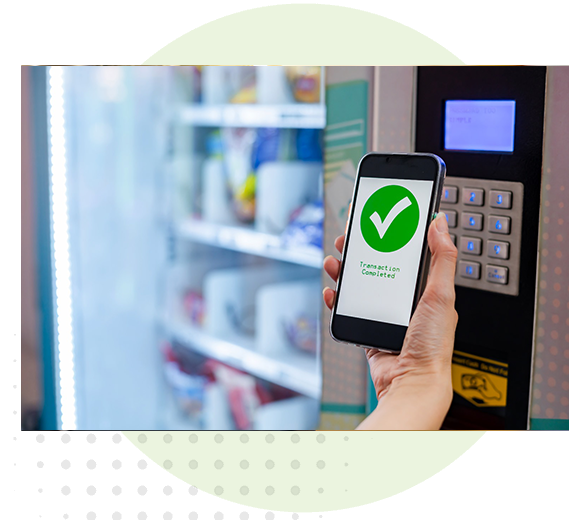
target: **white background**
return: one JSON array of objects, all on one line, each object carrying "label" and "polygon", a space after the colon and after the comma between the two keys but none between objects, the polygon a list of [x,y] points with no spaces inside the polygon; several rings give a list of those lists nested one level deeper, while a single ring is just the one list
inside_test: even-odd
[{"label": "white background", "polygon": [[[432,185],[432,181],[413,181],[389,179],[361,178],[356,199],[355,210],[343,275],[342,287],[339,296],[337,314],[406,326],[409,324],[426,221]],[[382,253],[374,250],[364,241],[360,224],[362,210],[370,196],[379,189],[389,185],[400,185],[410,190],[418,201],[420,215],[417,230],[410,242],[400,249],[390,253]],[[402,270],[393,279],[363,275],[360,261],[380,266],[398,267]]]},{"label": "white background", "polygon": [[[2,446],[1,465],[3,472],[0,476],[0,509],[2,518],[12,518],[13,496],[12,467],[13,459],[12,437],[13,399],[13,372],[14,368],[12,347],[14,340],[13,336],[14,288],[14,268],[13,264],[14,240],[13,204],[14,184],[12,175],[4,175],[2,183],[2,199],[0,203],[0,218],[2,222],[2,235],[0,239],[3,247],[2,263],[0,267],[0,282],[2,289],[2,301],[0,311],[0,328],[2,335],[3,352],[0,377],[0,389],[1,401],[0,416],[2,421],[0,429],[0,445]],[[0,17],[2,21],[0,41],[4,52],[4,72],[0,108],[4,122],[0,135],[1,150],[3,162],[9,171],[13,166],[13,136],[15,132],[12,127],[14,102],[13,93],[13,60],[12,3],[3,2]],[[21,172],[15,172],[19,179]]]}]

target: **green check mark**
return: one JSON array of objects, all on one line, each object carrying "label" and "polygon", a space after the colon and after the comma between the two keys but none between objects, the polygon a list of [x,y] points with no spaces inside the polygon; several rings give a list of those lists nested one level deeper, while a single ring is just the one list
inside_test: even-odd
[{"label": "green check mark", "polygon": [[390,185],[379,189],[370,196],[366,202],[362,211],[360,223],[362,234],[367,244],[375,250],[386,253],[397,251],[406,245],[414,237],[419,221],[419,207],[416,199],[409,189],[396,185]]},{"label": "green check mark", "polygon": [[403,210],[412,205],[412,204],[408,197],[401,200],[391,209],[386,218],[383,222],[380,217],[376,210],[370,217],[370,219],[374,224],[381,239],[382,238],[391,225],[393,221]]}]

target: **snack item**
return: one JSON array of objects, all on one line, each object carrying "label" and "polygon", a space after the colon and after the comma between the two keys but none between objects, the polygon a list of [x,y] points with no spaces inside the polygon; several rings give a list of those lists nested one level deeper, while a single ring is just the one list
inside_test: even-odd
[{"label": "snack item", "polygon": [[234,195],[234,206],[237,217],[244,222],[250,222],[254,219],[255,211],[255,199],[256,175],[251,171],[247,176],[244,183],[236,188]]},{"label": "snack item", "polygon": [[315,66],[296,66],[292,67],[287,67],[287,75],[292,86],[294,97],[298,102],[311,103],[320,103],[320,97],[321,73],[321,67]]},{"label": "snack item", "polygon": [[256,171],[264,162],[285,161],[295,160],[297,155],[297,144],[296,131],[292,129],[266,128],[258,128],[252,152],[252,168]]},{"label": "snack item", "polygon": [[299,208],[292,213],[290,222],[287,226],[282,235],[282,239],[283,245],[290,248],[313,247],[321,250],[323,241],[323,230],[324,210],[322,201],[317,201],[306,205]]},{"label": "snack item", "polygon": [[243,222],[251,222],[255,215],[255,175],[251,162],[251,156],[256,134],[254,129],[242,128],[223,128],[222,133],[224,149],[224,160],[230,188],[233,195],[233,207],[237,218]]},{"label": "snack item", "polygon": [[230,79],[232,86],[232,94],[230,97],[230,103],[243,104],[251,104],[257,102],[256,76],[255,71],[255,67],[251,66],[242,66],[240,67],[228,67],[229,71]]},{"label": "snack item", "polygon": [[317,345],[318,319],[314,316],[301,314],[293,320],[284,323],[284,331],[289,343],[298,349],[310,353],[316,353]]},{"label": "snack item", "polygon": [[322,144],[322,131],[317,129],[300,129],[297,131],[296,142],[296,149],[297,159],[303,161],[312,162],[314,161],[321,162],[323,157]]},{"label": "snack item", "polygon": [[238,429],[243,430],[250,429],[255,411],[261,403],[261,399],[257,391],[255,379],[254,377],[220,363],[212,363],[216,381],[218,381],[225,389],[227,393],[234,422]]},{"label": "snack item", "polygon": [[202,292],[190,290],[184,294],[184,307],[187,315],[191,323],[201,326],[204,322],[205,314],[205,303]]}]

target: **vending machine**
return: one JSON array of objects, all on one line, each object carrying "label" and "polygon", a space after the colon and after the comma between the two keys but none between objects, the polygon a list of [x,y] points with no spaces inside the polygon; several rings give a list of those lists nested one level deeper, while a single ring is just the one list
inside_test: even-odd
[{"label": "vending machine", "polygon": [[322,132],[326,119],[321,67],[237,66],[127,67],[25,67],[33,88],[38,229],[38,258],[41,304],[44,399],[40,429],[217,430],[314,429],[318,423],[321,380],[319,321],[322,255]]},{"label": "vending machine", "polygon": [[[569,176],[563,143],[569,133],[569,69],[565,67],[432,67],[362,67],[358,80],[367,87],[366,151],[435,153],[444,159],[448,169],[441,207],[447,216],[451,235],[459,252],[455,279],[458,320],[452,366],[454,398],[443,429],[567,429],[569,425],[569,276],[562,260],[567,257],[567,209],[565,199]],[[327,345],[325,340],[323,351],[323,408],[331,400],[337,408],[335,417],[323,411],[323,426],[356,425],[377,403],[372,385],[362,374],[367,373],[367,362],[359,349]],[[339,196],[337,188],[343,176],[339,174],[326,178],[326,222],[332,222],[349,201],[350,193]],[[336,89],[349,83],[348,71],[327,88]],[[325,168],[328,173],[333,153],[327,142]],[[332,243],[326,234],[325,254],[332,253]],[[349,387],[350,391],[339,396],[339,386]],[[336,109],[329,105],[328,114]]]}]

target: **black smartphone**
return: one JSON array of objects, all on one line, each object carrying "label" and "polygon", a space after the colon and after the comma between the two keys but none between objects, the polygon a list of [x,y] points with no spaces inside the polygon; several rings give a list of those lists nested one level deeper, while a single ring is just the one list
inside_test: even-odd
[{"label": "black smartphone", "polygon": [[336,297],[330,323],[330,333],[334,340],[395,353],[400,353],[409,323],[425,285],[430,261],[427,239],[428,226],[439,207],[446,170],[445,163],[437,155],[420,153],[406,154],[369,153],[362,158],[358,166],[336,292]]}]

